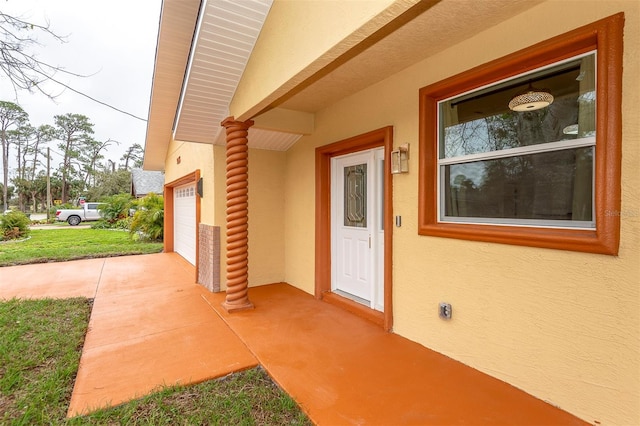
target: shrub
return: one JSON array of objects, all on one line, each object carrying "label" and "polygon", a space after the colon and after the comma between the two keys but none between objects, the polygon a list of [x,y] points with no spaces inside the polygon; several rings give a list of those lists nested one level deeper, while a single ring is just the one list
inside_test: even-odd
[{"label": "shrub", "polygon": [[100,205],[100,211],[104,220],[112,224],[116,223],[119,220],[126,218],[133,202],[132,198],[130,194],[118,194],[107,197],[102,200],[105,204]]},{"label": "shrub", "polygon": [[109,229],[113,228],[113,225],[105,220],[104,219],[100,219],[100,220],[92,222],[90,226],[92,230],[93,229]]},{"label": "shrub", "polygon": [[118,220],[113,226],[117,229],[125,230],[129,230],[133,220],[134,219],[130,216],[123,219]]},{"label": "shrub", "polygon": [[23,213],[19,211],[12,211],[0,216],[0,230],[2,233],[2,240],[8,240],[20,238],[23,238],[29,235],[30,230],[29,226],[30,222],[29,218]]},{"label": "shrub", "polygon": [[137,210],[134,214],[130,229],[130,234],[133,238],[140,237],[144,239],[148,239],[154,241],[161,241],[163,238],[164,214],[164,204],[162,196],[151,193],[135,202]]}]

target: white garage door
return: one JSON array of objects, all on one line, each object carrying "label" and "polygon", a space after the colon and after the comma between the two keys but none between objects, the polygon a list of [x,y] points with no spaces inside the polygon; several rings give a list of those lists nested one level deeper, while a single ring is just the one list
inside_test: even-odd
[{"label": "white garage door", "polygon": [[174,188],[174,251],[178,253],[195,266],[196,258],[196,199],[195,184],[189,184],[184,186]]}]

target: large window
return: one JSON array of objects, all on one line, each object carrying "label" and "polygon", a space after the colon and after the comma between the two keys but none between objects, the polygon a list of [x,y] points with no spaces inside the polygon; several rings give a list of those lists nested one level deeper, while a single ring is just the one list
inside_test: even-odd
[{"label": "large window", "polygon": [[[438,140],[438,175],[440,195],[439,221],[462,222],[595,228],[592,200],[594,152],[596,138],[595,117],[597,102],[595,90],[595,51],[584,56],[567,61],[461,96],[438,102],[439,129]],[[515,110],[508,108],[510,102]]]},{"label": "large window", "polygon": [[617,253],[619,234],[620,184],[620,125],[622,34],[623,15],[617,15],[420,90],[421,138],[420,179],[420,234],[613,254]]}]

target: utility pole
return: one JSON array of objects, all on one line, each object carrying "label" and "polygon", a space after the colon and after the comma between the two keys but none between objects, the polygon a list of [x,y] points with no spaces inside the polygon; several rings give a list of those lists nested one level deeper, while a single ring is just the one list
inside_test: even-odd
[{"label": "utility pole", "polygon": [[46,204],[47,206],[46,210],[47,218],[47,222],[50,218],[51,198],[50,177],[50,149],[51,148],[47,147],[47,200]]}]

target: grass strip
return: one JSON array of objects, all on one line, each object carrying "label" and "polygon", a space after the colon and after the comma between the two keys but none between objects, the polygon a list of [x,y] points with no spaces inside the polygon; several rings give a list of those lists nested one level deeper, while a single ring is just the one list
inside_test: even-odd
[{"label": "grass strip", "polygon": [[87,329],[92,304],[86,299],[77,298],[64,300],[13,300],[0,303],[0,415],[1,423],[11,425],[58,424],[65,418],[79,362],[82,347]]},{"label": "grass strip", "polygon": [[32,230],[29,240],[0,243],[0,266],[5,266],[49,262],[53,262],[102,257],[157,253],[161,252],[164,244],[130,240],[128,232],[98,229],[79,229],[70,227],[66,229],[54,229],[50,230],[38,229]]},{"label": "grass strip", "polygon": [[261,367],[249,370],[232,374],[224,378],[186,387],[170,387],[141,399],[129,402],[120,406],[99,411],[87,416],[75,418],[68,421],[69,425],[202,425],[313,425],[293,400],[274,383]]}]

